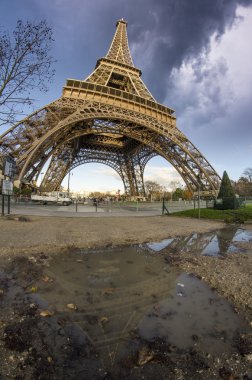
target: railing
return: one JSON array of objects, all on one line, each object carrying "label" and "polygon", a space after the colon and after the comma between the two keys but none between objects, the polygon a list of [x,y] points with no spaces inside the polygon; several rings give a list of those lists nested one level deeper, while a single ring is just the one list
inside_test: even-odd
[{"label": "railing", "polygon": [[169,214],[177,212],[186,210],[195,209],[209,208],[213,207],[213,201],[204,200],[200,200],[200,202],[197,201],[199,200],[193,200],[187,201],[183,200],[177,201],[168,201],[164,199],[163,198],[162,205],[162,214]]},{"label": "railing", "polygon": [[124,91],[107,86],[103,86],[98,84],[94,84],[89,82],[75,80],[73,79],[68,79],[65,88],[70,88],[68,89],[74,88],[80,90],[82,89],[85,90],[96,93],[99,92],[107,95],[111,95],[117,97],[120,99],[125,99],[125,100],[140,104],[162,112],[171,115],[175,112],[173,109],[166,107],[156,102],[146,99],[134,94],[128,93]]},{"label": "railing", "polygon": [[[78,214],[78,216],[86,216],[90,214],[117,215],[127,216],[128,215],[135,215],[150,216],[166,214],[171,214],[175,212],[191,209],[198,208],[198,203],[193,201],[170,201],[164,200],[152,202],[140,201],[122,201],[100,200],[96,201],[88,199],[89,200],[73,200],[72,205],[65,206],[55,203],[42,204],[44,202],[34,202],[27,196],[10,196],[10,213],[13,214],[36,215],[65,216],[73,216]],[[208,202],[201,200],[200,204],[200,208],[204,208],[209,207]],[[7,197],[5,197],[5,214],[7,214],[8,206]],[[2,199],[0,196],[0,209],[2,209]]]}]

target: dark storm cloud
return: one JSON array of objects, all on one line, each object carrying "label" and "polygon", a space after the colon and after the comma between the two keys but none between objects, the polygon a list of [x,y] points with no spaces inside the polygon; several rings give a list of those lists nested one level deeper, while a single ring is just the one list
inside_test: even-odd
[{"label": "dark storm cloud", "polygon": [[[221,37],[227,28],[231,27],[236,19],[236,10],[239,5],[246,6],[252,6],[252,0],[145,0],[135,2],[136,7],[130,9],[135,11],[128,13],[129,23],[128,32],[130,44],[136,44],[135,62],[144,69],[145,79],[153,94],[159,101],[163,101],[167,94],[167,92],[164,82],[169,86],[169,76],[173,68],[179,68],[182,63],[198,56],[202,52],[206,53],[209,47],[211,36]],[[147,57],[143,54],[147,51]],[[194,71],[198,72],[196,66]]]}]

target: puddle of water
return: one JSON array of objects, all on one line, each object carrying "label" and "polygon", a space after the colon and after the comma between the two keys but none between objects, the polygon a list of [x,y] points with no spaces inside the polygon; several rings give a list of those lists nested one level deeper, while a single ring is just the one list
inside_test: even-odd
[{"label": "puddle of water", "polygon": [[232,346],[233,337],[237,334],[238,325],[241,327],[240,318],[236,315],[226,300],[222,299],[198,279],[182,273],[177,279],[177,284],[170,297],[157,303],[144,317],[139,324],[139,332],[142,337],[148,341],[152,341],[158,338],[165,339],[168,337],[170,343],[181,349],[188,349],[193,346],[198,345],[204,351],[216,355],[226,352],[231,352],[235,349]]},{"label": "puddle of water", "polygon": [[252,242],[252,232],[240,229],[237,229],[237,230],[234,236],[233,241],[236,242]]},{"label": "puddle of water", "polygon": [[168,247],[175,239],[173,238],[169,239],[165,239],[159,242],[146,243],[147,247],[156,252],[161,251],[163,249]]},{"label": "puddle of water", "polygon": [[127,335],[131,330],[135,329],[139,320],[150,307],[159,299],[167,298],[176,282],[177,272],[172,271],[165,265],[162,257],[155,257],[135,247],[120,248],[103,251],[94,251],[87,254],[72,253],[54,258],[50,263],[50,268],[45,270],[46,275],[54,279],[53,287],[42,282],[39,283],[39,296],[48,303],[48,308],[52,307],[59,312],[67,312],[66,304],[73,303],[77,305],[78,311],[73,319],[91,338],[97,347],[116,343]]},{"label": "puddle of water", "polygon": [[166,239],[159,242],[155,242],[144,244],[145,248],[155,252],[158,252],[166,249],[171,252],[200,252],[204,255],[216,256],[220,256],[225,255],[229,253],[235,253],[244,252],[247,250],[245,248],[239,247],[235,244],[240,243],[245,243],[252,242],[252,233],[239,228],[234,227],[231,227],[216,231],[208,233],[200,234],[195,233],[188,236],[183,237],[179,237],[171,239]]}]

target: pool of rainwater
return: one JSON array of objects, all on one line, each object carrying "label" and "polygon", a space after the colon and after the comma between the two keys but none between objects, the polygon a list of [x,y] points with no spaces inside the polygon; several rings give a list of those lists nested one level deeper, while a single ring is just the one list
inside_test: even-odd
[{"label": "pool of rainwater", "polygon": [[252,243],[252,232],[231,225],[230,227],[206,233],[194,233],[188,236],[169,238],[158,242],[154,242],[143,244],[142,248],[149,249],[158,252],[164,249],[171,252],[195,252],[211,256],[224,256],[229,253],[234,253],[245,252],[247,251],[245,247],[237,246],[237,243]]},{"label": "pool of rainwater", "polygon": [[[231,355],[237,351],[236,343],[239,335],[249,330],[245,320],[235,312],[230,304],[207,286],[204,282],[193,276],[180,271],[166,262],[160,251],[167,248],[175,252],[196,250],[206,254],[222,255],[234,251],[236,241],[251,241],[252,236],[241,229],[231,229],[207,234],[194,234],[185,238],[168,239],[161,242],[130,246],[83,250],[79,249],[71,249],[55,256],[50,256],[43,253],[26,258],[12,259],[0,274],[1,304],[0,320],[4,328],[4,341],[6,350],[20,352],[24,357],[19,369],[31,374],[31,378],[43,379],[45,374],[50,378],[73,379],[85,378],[89,379],[128,378],[132,379],[158,375],[168,379],[173,376],[180,360],[180,366],[192,367],[192,371],[208,368],[207,357],[217,357],[222,354]],[[189,365],[188,352],[192,357],[193,362]],[[5,316],[11,316],[8,321],[4,321]],[[161,367],[163,376],[159,373]]]}]

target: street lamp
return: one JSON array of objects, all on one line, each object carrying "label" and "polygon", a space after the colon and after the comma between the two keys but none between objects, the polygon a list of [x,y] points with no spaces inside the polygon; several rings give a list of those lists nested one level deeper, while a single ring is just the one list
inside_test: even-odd
[{"label": "street lamp", "polygon": [[40,191],[42,191],[42,181],[44,172],[42,172],[40,173],[41,177],[40,187]]},{"label": "street lamp", "polygon": [[198,194],[198,219],[200,219],[200,174],[198,174],[197,178]]},{"label": "street lamp", "polygon": [[68,186],[67,193],[69,198],[70,188],[70,176],[74,174],[70,172],[72,171],[69,170],[68,181]]}]

